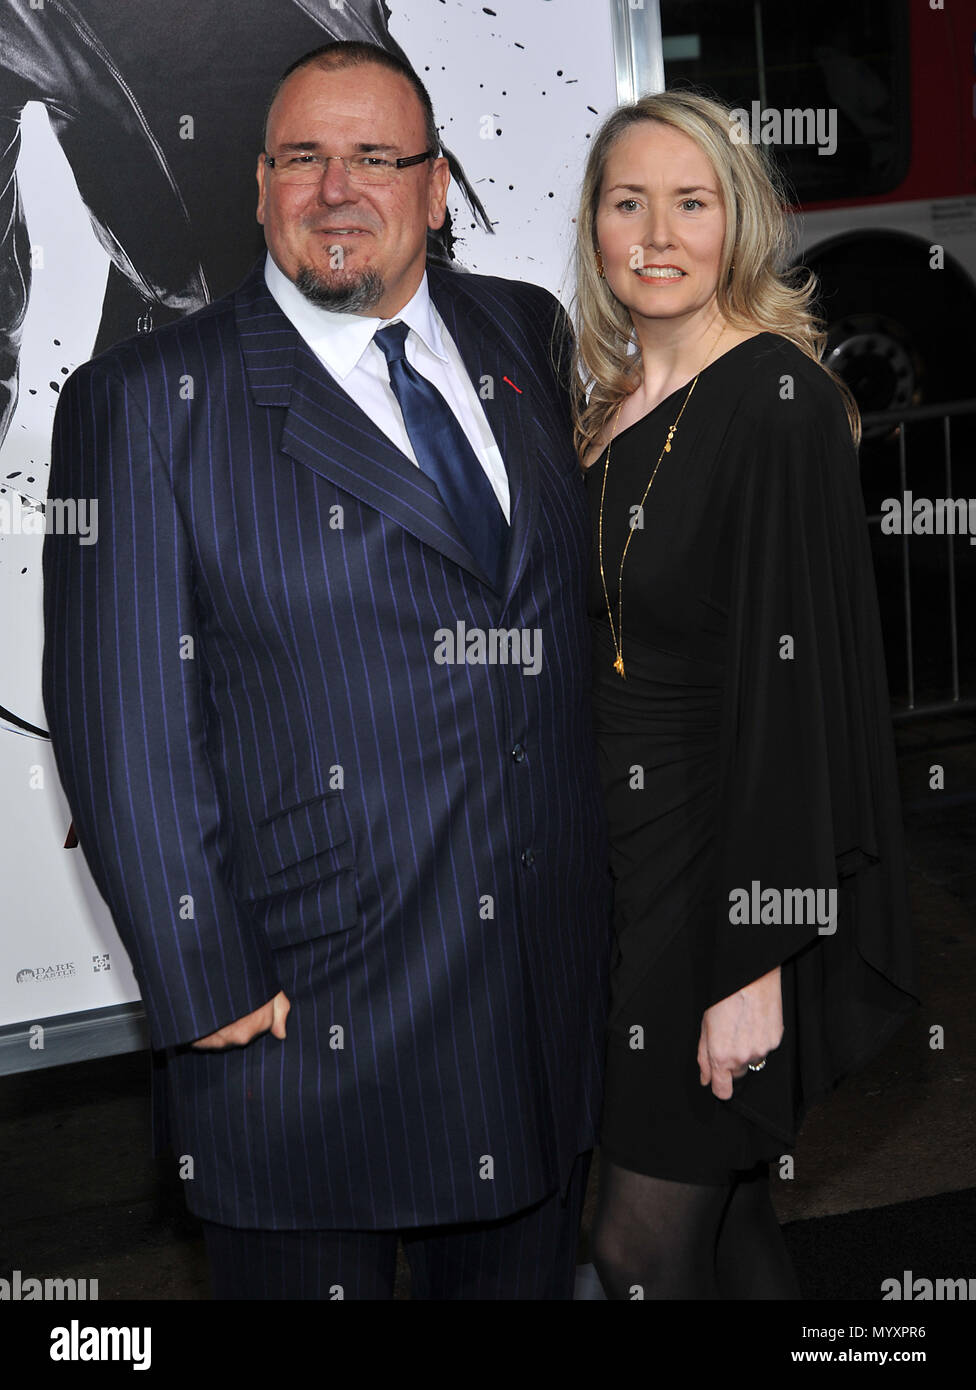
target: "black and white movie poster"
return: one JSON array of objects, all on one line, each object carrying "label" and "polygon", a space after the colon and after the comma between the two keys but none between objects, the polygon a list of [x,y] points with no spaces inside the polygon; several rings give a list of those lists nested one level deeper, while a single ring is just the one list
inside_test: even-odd
[{"label": "black and white movie poster", "polygon": [[[363,39],[406,55],[428,86],[452,171],[449,229],[431,252],[470,270],[535,281],[567,299],[572,223],[587,138],[617,100],[609,6],[583,0],[359,0],[0,0],[0,554],[0,840],[6,929],[0,938],[0,1024],[132,1001],[139,996],[133,973],[80,853],[71,851],[70,820],[47,739],[41,697],[41,553],[52,420],[61,384],[76,366],[119,339],[151,330],[232,290],[263,251],[263,238],[255,217],[255,166],[268,94],[281,72],[299,55],[331,39]],[[97,517],[78,517],[79,539],[96,531]]]}]

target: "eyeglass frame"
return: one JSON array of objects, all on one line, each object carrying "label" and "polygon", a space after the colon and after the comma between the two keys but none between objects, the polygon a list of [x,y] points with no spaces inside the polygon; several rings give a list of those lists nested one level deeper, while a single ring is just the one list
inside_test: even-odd
[{"label": "eyeglass frame", "polygon": [[[390,162],[393,169],[400,170],[404,168],[418,165],[426,161],[437,157],[437,149],[429,149],[420,154],[407,157],[402,157]],[[294,153],[311,155],[315,160],[325,160],[326,164],[321,173],[320,178],[324,176],[327,171],[327,162],[338,158],[343,164],[347,177],[351,177],[351,172],[348,166],[348,161],[358,156],[318,155],[308,149],[306,151],[294,151]],[[276,160],[281,157],[270,156],[266,150],[263,153],[266,166],[271,168],[274,173],[280,174],[281,170],[277,167]],[[364,158],[369,157],[368,150],[358,157]]]}]

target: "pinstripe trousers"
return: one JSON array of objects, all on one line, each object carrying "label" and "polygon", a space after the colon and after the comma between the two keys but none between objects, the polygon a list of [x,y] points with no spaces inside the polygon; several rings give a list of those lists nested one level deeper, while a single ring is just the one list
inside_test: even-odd
[{"label": "pinstripe trousers", "polygon": [[379,1300],[392,1298],[398,1238],[402,1240],[411,1275],[411,1297],[429,1300],[570,1300],[573,1296],[578,1235],[591,1154],[578,1154],[564,1198],[559,1192],[539,1203],[499,1220],[379,1231],[351,1230],[249,1230],[207,1221],[202,1223],[211,1272],[212,1292],[215,1299],[262,1300]]}]

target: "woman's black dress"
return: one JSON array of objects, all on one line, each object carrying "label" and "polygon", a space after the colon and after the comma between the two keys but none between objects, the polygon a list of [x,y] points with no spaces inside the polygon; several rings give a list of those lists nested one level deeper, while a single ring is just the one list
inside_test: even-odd
[{"label": "woman's black dress", "polygon": [[[589,602],[594,642],[594,703],[599,762],[608,811],[616,939],[601,1151],[626,1169],[679,1181],[721,1184],[790,1148],[807,1105],[879,1048],[915,1001],[899,805],[883,652],[856,454],[839,391],[824,371],[780,335],[763,333],[734,347],[703,370],[637,522],[624,567],[622,633],[625,681],[612,669],[615,655],[599,567],[598,521],[604,476],[603,561],[613,620],[618,623],[618,566],[632,517],[688,388],[684,386],[616,438],[586,474],[594,530]],[[725,1103],[700,1084],[697,1049],[703,1011],[782,963],[785,1035],[764,1069],[735,1082],[733,1099]]]}]

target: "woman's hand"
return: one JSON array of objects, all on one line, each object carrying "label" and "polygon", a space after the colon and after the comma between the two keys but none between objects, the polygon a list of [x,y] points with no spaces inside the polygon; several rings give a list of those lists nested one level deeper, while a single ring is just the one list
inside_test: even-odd
[{"label": "woman's hand", "polygon": [[718,1099],[729,1099],[733,1093],[733,1078],[745,1076],[748,1063],[757,1064],[780,1045],[783,1035],[782,997],[779,965],[774,970],[706,1010],[703,1016],[698,1052],[701,1085],[709,1085]]}]

